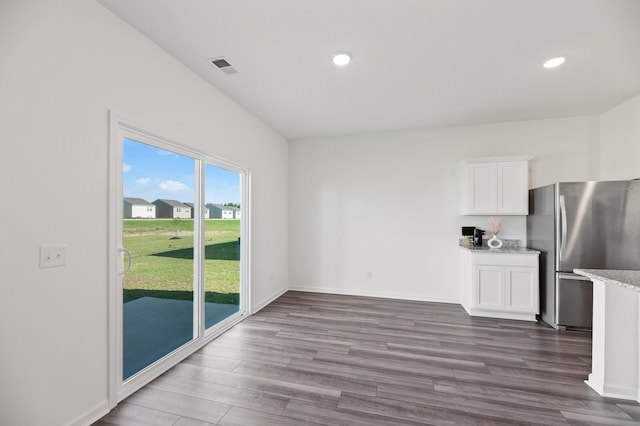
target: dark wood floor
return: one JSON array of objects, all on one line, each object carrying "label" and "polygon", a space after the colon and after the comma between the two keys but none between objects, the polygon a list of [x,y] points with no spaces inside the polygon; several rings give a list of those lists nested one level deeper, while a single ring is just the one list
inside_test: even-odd
[{"label": "dark wood floor", "polygon": [[500,425],[504,424],[575,425],[640,425],[640,404],[602,398],[583,383],[590,371],[591,338],[588,332],[559,332],[535,323],[470,317],[457,305],[295,292],[288,292],[258,313],[247,319],[120,404],[96,425],[267,425],[281,426],[326,425]]}]

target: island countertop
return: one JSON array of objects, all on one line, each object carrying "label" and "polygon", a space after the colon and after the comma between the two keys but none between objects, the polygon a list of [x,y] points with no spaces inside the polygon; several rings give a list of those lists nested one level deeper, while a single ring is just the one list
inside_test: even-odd
[{"label": "island countertop", "polygon": [[605,283],[613,284],[622,287],[638,292],[640,292],[640,270],[618,270],[596,269],[574,269],[574,273],[587,277],[593,280],[601,281]]}]

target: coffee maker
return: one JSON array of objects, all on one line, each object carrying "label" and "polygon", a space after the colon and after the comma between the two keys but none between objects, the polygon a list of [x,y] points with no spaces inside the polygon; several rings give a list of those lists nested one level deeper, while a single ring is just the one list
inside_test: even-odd
[{"label": "coffee maker", "polygon": [[483,236],[485,233],[485,231],[478,228],[476,228],[474,234],[474,245],[478,247],[481,247],[483,243]]},{"label": "coffee maker", "polygon": [[469,243],[474,246],[481,247],[483,243],[483,236],[486,232],[484,230],[471,226],[462,226],[462,236],[466,237]]}]

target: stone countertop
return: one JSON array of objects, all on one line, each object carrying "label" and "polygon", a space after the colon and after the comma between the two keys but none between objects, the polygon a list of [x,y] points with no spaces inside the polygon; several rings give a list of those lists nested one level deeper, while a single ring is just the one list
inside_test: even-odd
[{"label": "stone countertop", "polygon": [[596,280],[626,288],[640,293],[640,271],[636,270],[617,270],[595,269],[574,269],[574,273],[587,277],[593,280]]},{"label": "stone countertop", "polygon": [[480,247],[474,246],[471,247],[463,245],[459,245],[460,248],[468,250],[475,253],[498,254],[519,254],[534,255],[538,255],[541,253],[539,251],[523,247],[515,246],[504,246],[499,249],[492,249],[484,245]]}]

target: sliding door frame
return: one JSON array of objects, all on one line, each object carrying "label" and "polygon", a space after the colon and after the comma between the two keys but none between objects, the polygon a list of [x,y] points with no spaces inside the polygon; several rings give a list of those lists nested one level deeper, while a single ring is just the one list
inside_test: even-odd
[{"label": "sliding door frame", "polygon": [[[251,174],[247,167],[187,147],[151,131],[151,127],[142,125],[110,111],[108,230],[108,388],[109,409],[113,408],[122,400],[166,371],[250,314],[250,255],[251,240],[250,224]],[[123,300],[121,280],[122,269],[123,179],[123,141],[125,137],[195,159],[195,192],[194,207],[199,207],[194,213],[194,336],[192,340],[125,381],[122,377],[123,367]],[[238,312],[205,331],[204,324],[204,218],[204,175],[205,163],[239,173],[240,179],[242,213],[240,233],[241,237],[240,254],[240,303]]]}]

